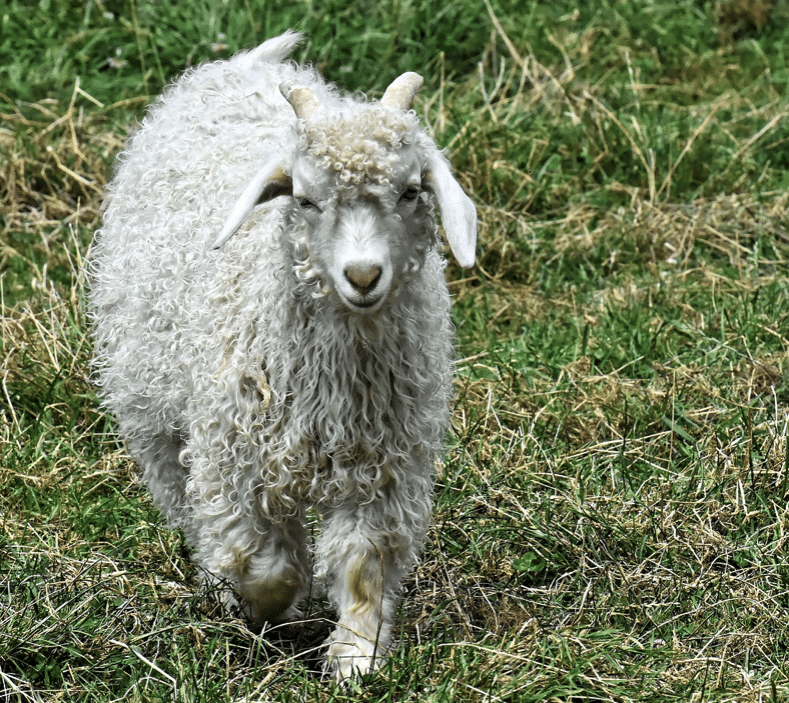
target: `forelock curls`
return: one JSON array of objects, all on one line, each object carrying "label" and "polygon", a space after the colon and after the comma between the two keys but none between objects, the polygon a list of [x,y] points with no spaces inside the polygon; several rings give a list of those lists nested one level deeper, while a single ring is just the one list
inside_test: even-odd
[{"label": "forelock curls", "polygon": [[299,150],[315,161],[319,168],[334,175],[340,185],[358,186],[365,182],[384,184],[390,180],[402,148],[418,140],[419,124],[415,113],[391,109],[381,105],[370,105],[365,109],[346,112],[308,122],[301,122],[298,128]]}]

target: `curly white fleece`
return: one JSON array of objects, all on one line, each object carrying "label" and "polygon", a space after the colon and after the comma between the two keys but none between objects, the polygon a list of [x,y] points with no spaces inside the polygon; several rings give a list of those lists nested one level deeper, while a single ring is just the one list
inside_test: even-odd
[{"label": "curly white fleece", "polygon": [[[173,525],[184,529],[197,561],[216,577],[228,579],[255,619],[275,619],[290,615],[308,585],[310,565],[303,529],[304,506],[315,505],[326,521],[317,549],[318,569],[329,581],[329,592],[341,616],[330,654],[341,676],[374,664],[375,651],[387,648],[399,581],[415,561],[429,522],[432,469],[447,427],[453,350],[444,261],[438,250],[432,195],[423,191],[416,206],[418,229],[397,245],[405,258],[384,304],[372,314],[359,314],[344,304],[332,286],[321,246],[292,197],[278,197],[256,207],[247,223],[218,252],[210,249],[233,201],[271,152],[297,153],[316,174],[333,173],[327,209],[384,191],[405,150],[436,150],[413,114],[339,94],[311,70],[280,62],[296,42],[296,35],[284,35],[253,61],[246,55],[189,70],[154,103],[121,157],[106,196],[104,220],[90,257],[90,306],[96,345],[96,375],[104,397],[142,470],[155,502]],[[324,106],[324,117],[299,121],[277,87],[286,80],[309,86]]]}]

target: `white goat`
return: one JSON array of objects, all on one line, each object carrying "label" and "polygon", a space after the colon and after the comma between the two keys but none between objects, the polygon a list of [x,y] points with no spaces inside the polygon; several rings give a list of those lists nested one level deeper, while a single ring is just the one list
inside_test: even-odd
[{"label": "white goat", "polygon": [[91,258],[89,306],[95,335],[97,380],[159,509],[173,526],[183,528],[196,560],[219,583],[228,584],[253,622],[288,620],[308,588],[311,562],[304,531],[305,508],[312,504],[324,519],[315,558],[340,620],[329,641],[328,659],[340,678],[375,667],[389,645],[400,583],[417,558],[429,522],[432,470],[447,428],[453,352],[449,302],[432,206],[437,201],[449,244],[461,266],[474,265],[477,212],[409,107],[423,79],[408,72],[392,83],[379,103],[342,95],[311,70],[283,61],[302,38],[290,31],[246,53],[188,71],[157,99],[122,156],[108,191]]}]

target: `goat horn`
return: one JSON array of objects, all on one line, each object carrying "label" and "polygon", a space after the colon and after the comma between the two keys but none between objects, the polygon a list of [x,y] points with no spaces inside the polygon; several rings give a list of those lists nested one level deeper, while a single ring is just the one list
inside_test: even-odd
[{"label": "goat horn", "polygon": [[312,91],[307,87],[288,82],[280,84],[280,91],[285,98],[291,105],[297,117],[302,119],[306,119],[319,113],[322,108],[321,104]]},{"label": "goat horn", "polygon": [[409,110],[417,93],[424,83],[424,79],[418,74],[414,72],[408,72],[401,75],[392,82],[386,90],[380,102],[387,106],[404,110]]}]

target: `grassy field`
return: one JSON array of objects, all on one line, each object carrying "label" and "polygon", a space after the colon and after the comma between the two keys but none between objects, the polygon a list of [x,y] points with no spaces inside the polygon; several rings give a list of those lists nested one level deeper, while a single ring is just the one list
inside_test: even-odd
[{"label": "grassy field", "polygon": [[[269,2],[117,0],[8,0],[0,13],[0,611],[0,701],[412,701],[425,702],[636,701],[789,701],[789,187],[789,3],[785,0],[603,0],[597,3],[526,0],[399,0],[391,4],[352,0]],[[435,520],[421,564],[407,583],[396,652],[383,671],[342,688],[322,676],[320,654],[333,615],[319,594],[308,604],[306,622],[252,633],[220,608],[212,592],[200,589],[182,537],[163,526],[88,379],[90,348],[82,306],[81,271],[113,159],[152,96],[184,67],[247,47],[288,27],[304,30],[311,39],[299,55],[344,87],[378,94],[398,72],[414,68],[427,77],[416,106],[477,204],[481,222],[478,265],[470,272],[449,267],[458,337],[457,387],[452,436],[437,479]]]}]

